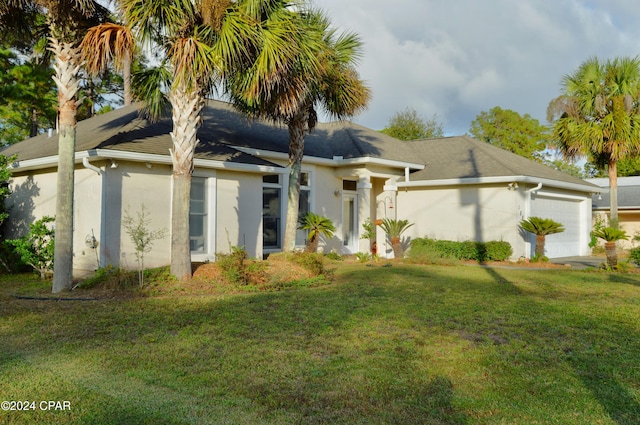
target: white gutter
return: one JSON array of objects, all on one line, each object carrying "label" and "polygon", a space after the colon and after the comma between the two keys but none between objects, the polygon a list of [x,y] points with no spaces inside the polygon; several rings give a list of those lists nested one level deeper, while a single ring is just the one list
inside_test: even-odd
[{"label": "white gutter", "polygon": [[[306,163],[320,165],[344,167],[354,165],[373,164],[406,169],[421,170],[425,168],[425,164],[414,163],[370,157],[361,157],[346,159],[337,155],[331,159],[304,155],[304,160]],[[235,149],[253,156],[269,159],[288,161],[288,153],[276,152],[236,146],[231,147]]]},{"label": "white gutter", "polygon": [[82,163],[84,167],[95,172],[99,175],[102,173],[102,170],[99,168],[93,165],[89,162],[88,157],[83,157],[82,159]]},{"label": "white gutter", "polygon": [[593,193],[601,193],[606,192],[606,189],[588,183],[582,184],[542,178],[521,175],[519,176],[499,176],[495,177],[463,178],[415,181],[407,182],[397,182],[398,187],[435,187],[446,186],[469,185],[490,184],[509,183],[513,182],[533,184],[537,185],[542,183],[546,186],[569,190]]}]

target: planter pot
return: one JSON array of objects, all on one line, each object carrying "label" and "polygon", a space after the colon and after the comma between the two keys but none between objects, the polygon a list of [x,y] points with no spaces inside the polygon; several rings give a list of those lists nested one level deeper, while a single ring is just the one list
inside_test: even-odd
[{"label": "planter pot", "polygon": [[606,242],[605,245],[605,250],[607,261],[607,265],[610,267],[616,267],[617,265],[617,259],[616,242]]}]

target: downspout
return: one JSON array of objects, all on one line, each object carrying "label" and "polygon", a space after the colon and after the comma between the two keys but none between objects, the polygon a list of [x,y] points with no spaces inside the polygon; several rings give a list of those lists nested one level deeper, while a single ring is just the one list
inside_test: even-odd
[{"label": "downspout", "polygon": [[[106,193],[105,180],[103,176],[103,171],[99,168],[95,166],[90,163],[88,157],[83,157],[82,162],[83,166],[88,169],[97,173],[101,178],[101,184],[102,188],[101,192],[101,207],[100,230],[100,239],[96,248],[94,248],[96,251],[98,269],[105,266],[103,261],[104,255],[104,242],[106,239],[106,234],[105,223],[102,221],[105,216],[105,195]],[[92,230],[92,236],[93,234],[93,228]],[[99,249],[99,255],[97,254]]]},{"label": "downspout", "polygon": [[86,168],[95,172],[99,175],[103,174],[102,173],[102,170],[99,168],[95,166],[90,163],[87,157],[83,157],[82,162],[83,166]]},{"label": "downspout", "polygon": [[405,167],[405,182],[409,182],[410,180],[410,172],[409,167]]},{"label": "downspout", "polygon": [[[528,196],[525,197],[525,215],[524,219],[528,219],[530,217],[531,205],[531,195],[535,194],[538,191],[542,188],[543,184],[540,182],[533,188],[526,190]],[[526,253],[531,253],[531,241],[527,241],[525,247],[526,245],[526,250],[525,257],[529,259],[529,254]]]},{"label": "downspout", "polygon": [[541,183],[537,183],[539,184],[535,187],[531,189],[528,189],[527,192],[531,194],[532,193],[539,191],[542,187],[543,184]]}]

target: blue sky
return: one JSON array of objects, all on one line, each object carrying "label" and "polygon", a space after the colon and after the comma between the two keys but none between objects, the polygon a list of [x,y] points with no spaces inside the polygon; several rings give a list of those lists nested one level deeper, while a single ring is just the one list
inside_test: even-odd
[{"label": "blue sky", "polygon": [[324,10],[338,29],[359,33],[364,43],[364,55],[358,67],[361,76],[372,89],[373,97],[368,110],[353,118],[354,122],[376,129],[382,129],[394,113],[410,107],[427,119],[436,114],[449,136],[467,133],[471,122],[481,112],[497,106],[530,115],[546,124],[546,108],[549,102],[560,94],[562,77],[574,71],[587,58],[595,56],[602,60],[620,56],[636,56],[640,54],[640,3],[634,0],[484,0],[395,0],[312,0],[315,6]]}]

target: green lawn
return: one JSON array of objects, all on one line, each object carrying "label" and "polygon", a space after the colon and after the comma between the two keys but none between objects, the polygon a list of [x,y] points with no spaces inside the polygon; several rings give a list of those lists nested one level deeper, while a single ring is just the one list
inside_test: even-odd
[{"label": "green lawn", "polygon": [[640,275],[568,271],[534,271],[457,266],[416,266],[368,267],[358,264],[339,264],[332,284],[315,288],[299,288],[283,292],[153,297],[106,301],[47,301],[14,299],[10,294],[32,292],[38,283],[15,284],[15,277],[0,281],[0,400],[70,401],[71,410],[0,411],[0,423],[119,424],[493,424],[640,424]]}]

